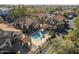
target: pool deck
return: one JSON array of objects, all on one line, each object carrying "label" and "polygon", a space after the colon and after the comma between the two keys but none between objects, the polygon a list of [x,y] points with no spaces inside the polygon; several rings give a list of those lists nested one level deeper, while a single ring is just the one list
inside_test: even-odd
[{"label": "pool deck", "polygon": [[52,37],[47,34],[45,34],[45,37],[40,40],[37,41],[33,39],[31,39],[32,45],[36,46],[34,47],[36,48],[33,48],[30,50],[34,52],[40,45],[42,47],[48,39],[48,38]]}]

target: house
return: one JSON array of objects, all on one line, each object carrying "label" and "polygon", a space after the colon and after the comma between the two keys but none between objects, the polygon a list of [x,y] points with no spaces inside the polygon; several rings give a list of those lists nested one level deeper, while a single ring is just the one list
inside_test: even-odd
[{"label": "house", "polygon": [[41,12],[36,14],[37,19],[35,19],[39,21],[38,22],[39,24],[43,24],[44,23],[44,19],[45,19],[47,15],[45,13]]},{"label": "house", "polygon": [[65,20],[65,17],[62,15],[57,15],[52,18],[60,22]]},{"label": "house", "polygon": [[57,14],[59,15],[51,15],[46,18],[48,19],[45,19],[46,23],[51,25],[55,25],[57,22],[61,22],[65,20],[65,17],[63,15]]},{"label": "house", "polygon": [[31,19],[31,18],[24,16],[25,17],[21,17],[17,19],[14,23],[15,28],[21,29],[24,33],[31,34],[33,32],[37,31],[39,29],[39,25],[36,21]]},{"label": "house", "polygon": [[[18,43],[16,40],[18,39],[19,40],[18,38],[20,38],[18,37],[22,35],[22,31],[20,30],[18,30],[13,27],[11,27],[7,24],[1,23],[0,26],[0,53],[8,52],[14,52],[16,51],[12,51],[14,44],[15,46],[15,42]],[[16,49],[15,47],[14,49]],[[10,50],[11,50],[11,51],[10,51]]]},{"label": "house", "polygon": [[64,15],[65,12],[63,11],[56,11],[52,14],[56,15],[61,14],[59,15]]},{"label": "house", "polygon": [[4,20],[4,22],[11,23],[14,21],[11,17],[11,12],[12,8],[8,8],[2,7],[4,8],[0,8],[0,16],[2,16]]},{"label": "house", "polygon": [[40,19],[44,19],[47,18],[47,14],[45,13],[38,13],[37,15]]},{"label": "house", "polygon": [[11,9],[9,8],[0,8],[0,16],[4,16],[9,15]]},{"label": "house", "polygon": [[22,44],[29,44],[27,45],[31,46],[31,40],[30,36],[25,36],[23,33],[22,36],[19,37],[22,39],[20,39],[22,42]]},{"label": "house", "polygon": [[46,20],[45,18],[45,23],[51,26],[49,28],[51,27],[51,30],[55,30],[57,27],[57,25],[62,23],[63,24],[64,24],[65,18],[64,16],[59,14],[55,15],[51,14],[53,15],[51,15],[48,17],[47,18]]}]

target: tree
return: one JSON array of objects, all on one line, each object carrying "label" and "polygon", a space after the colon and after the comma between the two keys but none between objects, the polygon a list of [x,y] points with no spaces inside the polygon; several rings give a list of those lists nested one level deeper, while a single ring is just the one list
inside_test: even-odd
[{"label": "tree", "polygon": [[13,8],[11,11],[11,15],[13,19],[15,19],[21,16],[27,15],[24,13],[26,12],[26,8],[22,6],[18,6],[17,8]]},{"label": "tree", "polygon": [[74,44],[75,44],[76,47],[79,48],[79,39],[77,39]]},{"label": "tree", "polygon": [[61,11],[63,10],[61,6],[60,6],[56,8],[56,10]]},{"label": "tree", "polygon": [[79,15],[75,20],[75,24],[79,30]]},{"label": "tree", "polygon": [[56,37],[55,34],[55,32],[54,31],[50,31],[49,33],[52,37],[51,36],[52,39]]},{"label": "tree", "polygon": [[50,50],[49,49],[48,53],[54,53],[61,54],[65,54],[74,53],[70,51],[75,51],[71,48],[74,48],[74,45],[72,41],[70,40],[60,40],[54,39],[56,40],[53,40],[52,46]]},{"label": "tree", "polygon": [[0,23],[3,23],[4,21],[4,20],[0,15]]}]

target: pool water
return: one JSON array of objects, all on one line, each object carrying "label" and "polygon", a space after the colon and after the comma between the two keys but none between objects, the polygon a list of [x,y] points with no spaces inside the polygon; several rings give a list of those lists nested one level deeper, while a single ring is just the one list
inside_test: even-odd
[{"label": "pool water", "polygon": [[33,39],[39,41],[37,40],[41,40],[44,34],[45,33],[40,32],[42,31],[38,31],[34,33],[31,37]]}]

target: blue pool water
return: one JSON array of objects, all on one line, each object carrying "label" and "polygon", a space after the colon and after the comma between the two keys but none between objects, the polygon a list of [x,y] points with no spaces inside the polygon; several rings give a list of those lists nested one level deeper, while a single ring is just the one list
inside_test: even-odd
[{"label": "blue pool water", "polygon": [[31,37],[32,39],[37,40],[41,40],[44,34],[43,32],[39,31],[35,32]]}]

